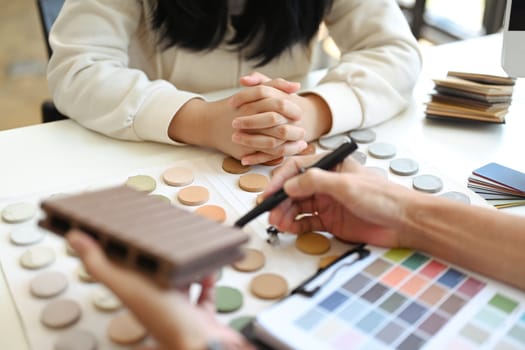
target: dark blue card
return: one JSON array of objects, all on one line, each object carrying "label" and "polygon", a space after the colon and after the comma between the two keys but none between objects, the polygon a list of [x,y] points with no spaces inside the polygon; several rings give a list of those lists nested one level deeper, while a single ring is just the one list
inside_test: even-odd
[{"label": "dark blue card", "polygon": [[474,174],[492,181],[513,189],[520,192],[525,193],[525,173],[523,173],[496,163],[490,163],[482,167],[473,171],[473,175]]}]

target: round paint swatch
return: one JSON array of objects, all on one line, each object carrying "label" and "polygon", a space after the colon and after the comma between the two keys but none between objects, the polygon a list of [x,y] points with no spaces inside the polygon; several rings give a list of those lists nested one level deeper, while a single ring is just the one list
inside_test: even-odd
[{"label": "round paint swatch", "polygon": [[66,276],[62,273],[57,271],[52,271],[40,274],[34,277],[30,282],[30,293],[36,297],[43,298],[48,298],[53,297],[60,294],[67,288],[68,284]]},{"label": "round paint swatch", "polygon": [[96,350],[98,347],[97,341],[94,335],[90,332],[83,330],[76,329],[67,332],[59,336],[54,345],[54,350]]},{"label": "round paint swatch", "polygon": [[232,264],[232,267],[237,270],[243,272],[252,272],[260,269],[264,266],[265,262],[265,258],[264,254],[260,251],[255,249],[248,248],[243,251],[245,255],[243,259],[236,262]]},{"label": "round paint swatch", "polygon": [[318,267],[321,269],[325,268],[331,264],[340,257],[337,255],[330,255],[320,259],[319,262]]},{"label": "round paint swatch", "polygon": [[265,273],[254,277],[251,282],[250,287],[251,292],[258,298],[271,300],[280,298],[286,295],[288,290],[288,285],[286,281],[282,276],[272,273]]},{"label": "round paint swatch", "polygon": [[66,253],[70,256],[74,257],[78,257],[78,254],[76,252],[66,240],[65,243]]},{"label": "round paint swatch", "polygon": [[375,144],[371,144],[368,148],[368,153],[372,156],[379,159],[386,159],[394,157],[396,155],[397,151],[395,146],[391,144],[387,143],[373,143]]},{"label": "round paint swatch", "polygon": [[318,233],[312,232],[304,233],[298,236],[295,243],[296,248],[300,250],[301,252],[312,255],[320,255],[325,253],[329,250],[331,245],[329,239],[323,235]]},{"label": "round paint swatch", "polygon": [[51,248],[43,246],[36,246],[28,249],[22,254],[20,258],[20,262],[21,266],[27,269],[37,269],[45,267],[51,264],[55,261],[55,253]]},{"label": "round paint swatch", "polygon": [[202,216],[214,221],[221,223],[225,222],[226,218],[226,212],[222,207],[215,205],[207,205],[200,207],[194,211],[199,215]]},{"label": "round paint swatch", "polygon": [[122,304],[119,298],[112,293],[108,288],[102,286],[98,286],[93,292],[91,296],[92,303],[96,308],[100,310],[109,312],[118,310],[118,309],[122,308]]},{"label": "round paint swatch", "polygon": [[150,193],[156,189],[156,183],[155,179],[150,176],[146,175],[136,175],[128,178],[127,182],[126,180],[126,185],[138,191]]},{"label": "round paint swatch", "polygon": [[337,148],[342,144],[344,143],[351,142],[350,138],[347,135],[341,134],[333,136],[319,139],[318,142],[321,147],[326,149],[333,150]]},{"label": "round paint swatch", "polygon": [[190,206],[195,206],[203,204],[209,200],[209,191],[205,187],[199,186],[190,186],[180,190],[178,194],[178,200],[183,204]]},{"label": "round paint swatch", "polygon": [[80,319],[81,315],[81,310],[79,305],[76,301],[69,299],[58,299],[52,301],[43,308],[40,319],[42,323],[46,326],[50,328],[64,328],[70,326],[75,323]]},{"label": "round paint swatch", "polygon": [[254,320],[254,316],[242,316],[235,318],[230,321],[229,324],[230,327],[235,330],[240,331],[244,328]]},{"label": "round paint swatch", "polygon": [[194,179],[194,175],[191,169],[180,167],[173,167],[166,170],[162,175],[162,177],[165,183],[171,186],[184,186],[188,185],[192,183]]},{"label": "round paint swatch", "polygon": [[247,174],[241,176],[239,180],[239,187],[245,191],[250,192],[260,192],[264,190],[269,183],[269,179],[267,176],[260,174]]},{"label": "round paint swatch", "polygon": [[44,233],[36,227],[32,226],[22,227],[18,228],[11,232],[10,236],[10,240],[13,244],[21,246],[27,245],[31,245],[39,242],[45,237],[45,233]]},{"label": "round paint swatch", "polygon": [[273,166],[278,165],[282,163],[284,159],[285,158],[281,156],[281,157],[275,159],[262,163],[264,165],[269,166]]},{"label": "round paint swatch", "polygon": [[363,165],[366,163],[367,157],[365,153],[358,151],[356,151],[352,153],[351,157],[356,160],[359,164]]},{"label": "round paint swatch", "polygon": [[314,143],[309,143],[308,142],[307,147],[297,154],[298,155],[312,155],[316,153],[316,147]]},{"label": "round paint swatch", "polygon": [[243,304],[243,295],[238,289],[230,287],[224,286],[219,286],[215,288],[216,298],[216,308],[217,312],[224,313],[232,312],[238,310]]},{"label": "round paint swatch", "polygon": [[34,217],[37,211],[37,208],[35,204],[31,203],[23,202],[11,204],[5,207],[2,211],[2,218],[5,222],[10,223],[18,223],[26,221]]},{"label": "round paint swatch", "polygon": [[79,279],[84,282],[88,283],[92,283],[96,282],[92,276],[88,273],[83,265],[84,264],[80,264],[77,271]]},{"label": "round paint swatch", "polygon": [[353,130],[349,132],[349,136],[356,142],[359,143],[370,143],[376,140],[376,132],[370,129],[360,129],[358,130]]},{"label": "round paint swatch", "polygon": [[251,166],[247,165],[242,165],[240,161],[232,157],[225,157],[222,164],[222,169],[228,173],[233,174],[243,174],[247,172],[251,169]]},{"label": "round paint swatch", "polygon": [[150,197],[154,198],[167,203],[170,204],[171,204],[171,200],[167,197],[165,195],[159,194],[150,194]]},{"label": "round paint swatch", "polygon": [[442,194],[440,196],[454,201],[466,204],[470,204],[471,202],[470,197],[463,193],[455,191],[450,191]]},{"label": "round paint swatch", "polygon": [[256,198],[256,201],[255,201],[257,205],[263,202],[265,198],[264,197],[261,193],[260,196],[259,194]]},{"label": "round paint swatch", "polygon": [[145,329],[135,318],[131,313],[126,311],[119,314],[112,318],[109,323],[107,330],[107,333],[110,340],[117,344],[122,345],[129,345],[136,344],[140,342],[145,338],[147,334]]},{"label": "round paint swatch", "polygon": [[395,174],[403,176],[408,176],[416,174],[419,170],[419,163],[414,160],[407,158],[398,158],[391,161],[389,167],[391,171]]},{"label": "round paint swatch", "polygon": [[433,175],[419,175],[412,179],[413,188],[420,191],[430,193],[434,193],[439,192],[443,188],[443,184],[442,180],[438,177]]}]

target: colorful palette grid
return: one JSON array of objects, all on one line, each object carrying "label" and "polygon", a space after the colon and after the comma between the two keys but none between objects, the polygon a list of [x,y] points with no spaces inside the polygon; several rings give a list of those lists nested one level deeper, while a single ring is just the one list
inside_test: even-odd
[{"label": "colorful palette grid", "polygon": [[450,348],[472,349],[487,348],[501,350],[510,350],[525,349],[525,312],[520,309],[520,303],[512,297],[501,293],[495,293],[488,301],[479,308],[475,314],[474,318],[464,325],[460,330],[456,337],[451,340],[449,344]]},{"label": "colorful palette grid", "polygon": [[400,349],[418,349],[424,346],[473,298],[485,287],[485,283],[456,269],[418,252],[402,249],[393,249],[378,257],[357,274],[353,276],[327,297],[294,321],[296,326],[331,344],[335,349],[373,349],[386,347]]}]

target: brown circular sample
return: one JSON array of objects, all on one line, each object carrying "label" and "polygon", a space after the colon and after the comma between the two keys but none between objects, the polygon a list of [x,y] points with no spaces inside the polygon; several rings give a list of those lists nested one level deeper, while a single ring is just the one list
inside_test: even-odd
[{"label": "brown circular sample", "polygon": [[251,166],[248,166],[242,165],[240,161],[232,157],[225,157],[222,164],[222,169],[227,172],[233,174],[243,174],[247,172],[251,169]]},{"label": "brown circular sample", "polygon": [[257,196],[256,199],[256,203],[257,205],[262,203],[265,199],[263,195],[261,194]]},{"label": "brown circular sample", "polygon": [[51,302],[45,306],[41,314],[40,321],[46,326],[50,328],[64,328],[69,326],[77,322],[81,316],[81,310],[79,305],[76,301],[69,299],[58,299]]},{"label": "brown circular sample", "polygon": [[94,335],[90,332],[83,330],[76,329],[67,332],[59,337],[55,343],[54,350],[96,350],[98,347],[97,341]]},{"label": "brown circular sample", "polygon": [[331,264],[340,257],[337,255],[328,255],[330,256],[326,256],[320,259],[318,266],[321,269],[325,268]]},{"label": "brown circular sample", "polygon": [[130,176],[127,180],[125,184],[130,187],[133,188],[138,191],[145,192],[149,193],[154,191],[156,187],[156,183],[155,179],[150,176],[146,175],[136,175],[134,176]]},{"label": "brown circular sample", "polygon": [[173,167],[164,171],[162,177],[165,183],[171,186],[184,186],[188,185],[192,183],[194,179],[194,175],[191,169],[180,167]]},{"label": "brown circular sample", "polygon": [[253,294],[257,297],[263,299],[278,299],[286,295],[288,289],[288,285],[285,279],[279,275],[272,273],[265,273],[257,276],[253,278],[250,284],[250,289]]},{"label": "brown circular sample", "polygon": [[145,338],[147,334],[145,329],[135,318],[132,314],[126,311],[119,314],[112,318],[109,323],[107,330],[109,339],[115,343],[122,345],[130,345],[135,344],[141,341]]},{"label": "brown circular sample", "polygon": [[178,194],[178,200],[183,204],[190,206],[195,206],[200,205],[204,203],[209,200],[209,191],[205,187],[199,186],[190,186],[180,190]]},{"label": "brown circular sample", "polygon": [[31,294],[37,297],[42,298],[48,298],[53,297],[61,293],[67,288],[68,284],[66,276],[62,273],[57,271],[50,271],[38,275],[33,278],[30,282],[30,290]]},{"label": "brown circular sample", "polygon": [[298,236],[296,240],[295,245],[301,252],[308,254],[315,255],[319,255],[323,254],[329,250],[331,245],[329,239],[323,235],[318,233],[312,232],[304,233]]},{"label": "brown circular sample", "polygon": [[268,166],[273,166],[278,165],[282,163],[284,159],[285,158],[281,156],[281,157],[273,159],[263,163],[261,164]]},{"label": "brown circular sample", "polygon": [[226,214],[225,210],[221,207],[216,205],[205,205],[195,210],[195,213],[202,216],[214,221],[221,223],[223,223],[226,219]]},{"label": "brown circular sample", "polygon": [[245,255],[243,259],[236,262],[232,264],[232,267],[237,270],[243,272],[252,272],[260,269],[264,266],[265,262],[265,256],[261,251],[254,249],[249,248],[244,250]]},{"label": "brown circular sample", "polygon": [[260,174],[256,174],[252,174],[242,175],[239,180],[239,187],[245,191],[250,192],[260,192],[264,190],[269,183],[269,179],[267,176]]}]

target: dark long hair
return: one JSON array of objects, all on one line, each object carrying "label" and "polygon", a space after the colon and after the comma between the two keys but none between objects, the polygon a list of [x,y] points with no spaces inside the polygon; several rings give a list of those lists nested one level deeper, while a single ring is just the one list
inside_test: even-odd
[{"label": "dark long hair", "polygon": [[[332,0],[246,0],[243,12],[233,18],[232,23],[235,29],[235,35],[228,43],[233,45],[240,49],[249,49],[244,58],[258,60],[258,66],[264,65],[277,57],[293,45],[299,43],[307,45],[317,32],[324,16],[332,4]],[[224,39],[228,21],[228,0],[156,0],[152,10],[151,26],[159,33],[159,45],[164,49],[174,46],[198,51],[215,49]]]}]

